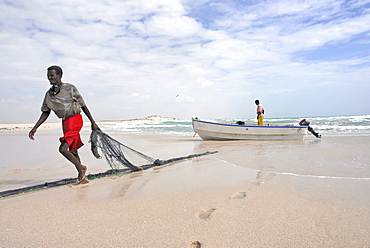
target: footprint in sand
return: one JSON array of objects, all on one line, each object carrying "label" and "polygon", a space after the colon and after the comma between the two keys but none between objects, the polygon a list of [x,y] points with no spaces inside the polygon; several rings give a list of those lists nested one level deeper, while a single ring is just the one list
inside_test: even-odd
[{"label": "footprint in sand", "polygon": [[266,183],[265,182],[265,181],[257,179],[257,180],[248,181],[250,182],[248,183],[254,186],[260,186]]},{"label": "footprint in sand", "polygon": [[211,208],[203,210],[202,211],[196,214],[196,216],[202,219],[206,220],[210,219],[210,216],[212,212],[216,210],[215,208]]},{"label": "footprint in sand", "polygon": [[272,179],[275,175],[276,174],[271,172],[265,171],[259,171],[257,174],[256,179],[261,179],[261,180],[263,179],[268,180]]},{"label": "footprint in sand", "polygon": [[249,181],[248,183],[252,186],[260,186],[268,183],[268,180],[271,180],[275,175],[274,173],[262,171],[259,171],[256,176],[256,180]]},{"label": "footprint in sand", "polygon": [[201,248],[201,243],[198,241],[194,241],[188,245],[188,248]]},{"label": "footprint in sand", "polygon": [[230,197],[230,199],[241,199],[246,197],[246,192],[244,192],[240,191],[242,192],[237,192],[237,193]]}]

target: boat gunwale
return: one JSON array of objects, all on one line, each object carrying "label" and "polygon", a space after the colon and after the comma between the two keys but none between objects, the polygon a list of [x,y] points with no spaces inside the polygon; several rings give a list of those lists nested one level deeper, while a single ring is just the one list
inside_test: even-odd
[{"label": "boat gunwale", "polygon": [[308,128],[308,126],[287,126],[289,125],[283,126],[268,126],[248,125],[240,125],[236,124],[220,123],[205,121],[197,119],[192,119],[192,121],[200,122],[208,124],[219,125],[226,126],[243,127],[260,128]]}]

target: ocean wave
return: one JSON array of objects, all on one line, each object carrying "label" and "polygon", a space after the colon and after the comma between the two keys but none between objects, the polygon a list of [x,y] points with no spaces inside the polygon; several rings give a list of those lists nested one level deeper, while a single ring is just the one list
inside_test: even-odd
[{"label": "ocean wave", "polygon": [[[100,122],[99,124],[102,129],[112,131],[118,131],[134,133],[147,133],[177,135],[189,135],[193,133],[191,119],[186,120],[169,117],[152,116],[144,119],[137,119],[113,121],[108,121]],[[319,132],[323,135],[329,136],[342,135],[370,135],[370,115],[365,115],[361,116],[344,116],[310,117],[305,119],[310,122],[310,126],[314,128],[315,131]],[[283,118],[265,118],[265,124],[282,125],[297,125],[304,117],[285,117]],[[250,123],[256,123],[255,118],[247,119],[233,119],[228,118],[224,119],[204,119],[204,120],[216,122],[224,122],[235,123],[240,120]]]},{"label": "ocean wave", "polygon": [[276,172],[270,171],[268,172],[273,173],[277,175],[287,175],[299,177],[319,178],[322,179],[331,179],[348,180],[370,180],[370,178],[352,177],[346,177],[332,176],[314,175],[310,175],[300,174],[285,172]]}]

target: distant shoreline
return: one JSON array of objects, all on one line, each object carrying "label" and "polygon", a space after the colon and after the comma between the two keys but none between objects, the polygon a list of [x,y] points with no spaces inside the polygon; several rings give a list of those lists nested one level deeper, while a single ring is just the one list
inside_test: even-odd
[{"label": "distant shoreline", "polygon": [[108,120],[98,121],[101,122],[120,122],[137,121],[169,121],[176,120],[180,120],[182,119],[171,117],[164,117],[157,115],[153,115],[145,118],[137,118],[125,120]]},{"label": "distant shoreline", "polygon": [[[99,123],[116,122],[122,122],[143,121],[166,121],[181,120],[181,119],[170,117],[164,117],[157,115],[153,115],[145,118],[140,118],[124,120],[109,120],[97,121],[98,125]],[[5,131],[21,131],[33,129],[34,123],[0,123],[0,132]],[[40,126],[39,129],[49,130],[53,130],[60,129],[62,125],[58,122],[59,123],[50,123],[46,122]],[[89,125],[88,121],[84,122],[84,126]]]}]

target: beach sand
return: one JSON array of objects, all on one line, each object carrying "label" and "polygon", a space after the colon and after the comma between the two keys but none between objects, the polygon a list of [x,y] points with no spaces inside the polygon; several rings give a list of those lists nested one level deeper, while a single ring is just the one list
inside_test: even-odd
[{"label": "beach sand", "polygon": [[[219,151],[213,154],[125,175],[93,180],[84,185],[69,185],[7,197],[0,199],[0,247],[9,247],[196,247],[195,241],[203,247],[370,247],[370,197],[368,193],[370,182],[366,178],[368,171],[346,172],[346,166],[335,172],[335,164],[354,158],[341,157],[337,154],[328,154],[328,146],[337,144],[337,152],[341,154],[340,149],[346,150],[339,138],[329,138],[318,142],[312,139],[302,142],[206,142],[196,137],[188,137],[153,135],[130,135],[112,132],[112,137],[154,158],[165,159],[210,151]],[[36,141],[29,141],[26,130],[2,132],[0,141],[3,161],[13,164],[11,170],[3,163],[1,176],[2,188],[15,188],[68,177],[76,177],[76,170],[57,153],[59,129],[50,129],[37,132]],[[82,161],[89,166],[89,173],[101,172],[110,169],[105,161],[95,159],[89,150],[88,138],[89,132],[86,128],[82,135],[86,146],[81,151]],[[346,142],[367,144],[368,138],[358,137]],[[317,175],[314,170],[321,165],[327,166]],[[364,160],[366,156],[351,152],[352,156]]]}]

